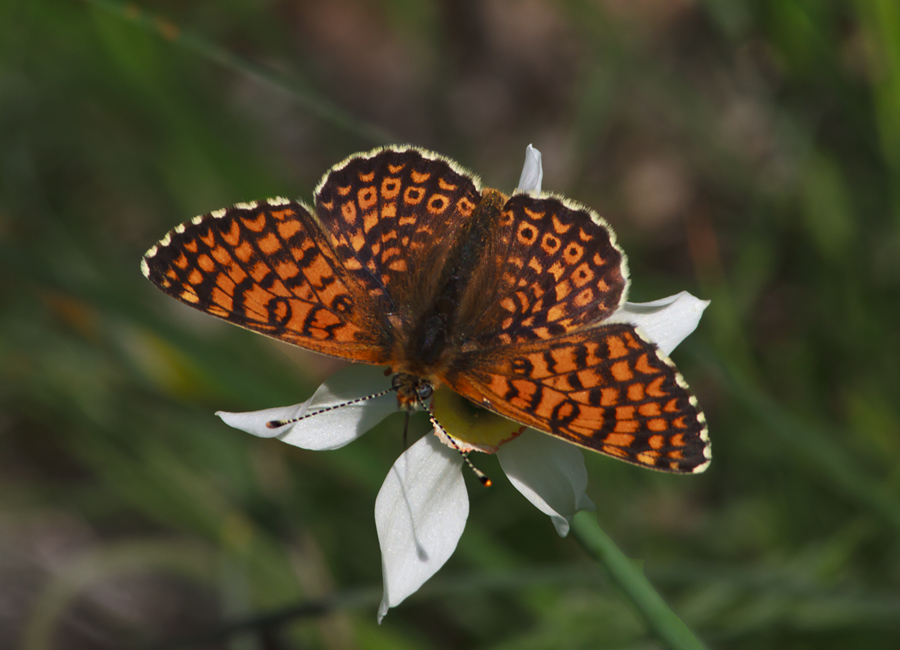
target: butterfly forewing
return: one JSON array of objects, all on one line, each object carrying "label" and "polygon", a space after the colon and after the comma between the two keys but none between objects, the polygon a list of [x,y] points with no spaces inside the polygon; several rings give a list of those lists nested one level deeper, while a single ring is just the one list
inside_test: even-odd
[{"label": "butterfly forewing", "polygon": [[316,192],[316,212],[333,248],[344,262],[346,268],[364,283],[373,281],[382,287],[391,300],[390,311],[403,319],[397,324],[404,330],[412,327],[410,320],[435,299],[442,268],[467,219],[471,216],[481,197],[478,179],[454,163],[427,152],[410,148],[400,150],[388,149],[350,157],[325,175]]},{"label": "butterfly forewing", "polygon": [[385,351],[389,346],[389,329],[382,319],[384,297],[377,294],[377,288],[366,287],[349,275],[330,247],[317,223],[302,204],[284,199],[242,204],[205,215],[177,227],[145,254],[142,266],[143,273],[164,292],[195,308],[254,331],[319,352],[351,360],[380,364],[387,362]]},{"label": "butterfly forewing", "polygon": [[498,345],[556,337],[607,317],[619,307],[627,289],[627,270],[624,257],[611,230],[597,214],[574,202],[552,196],[535,197],[525,194],[516,194],[509,198],[502,210],[484,256],[486,263],[476,270],[463,310],[462,324],[480,346],[488,348]]}]

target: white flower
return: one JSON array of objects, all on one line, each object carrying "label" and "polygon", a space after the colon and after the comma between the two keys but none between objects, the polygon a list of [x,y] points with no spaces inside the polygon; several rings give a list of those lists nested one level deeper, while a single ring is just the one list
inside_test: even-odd
[{"label": "white flower", "polygon": [[[425,435],[412,445],[394,462],[376,499],[375,518],[382,555],[384,594],[378,613],[379,623],[390,608],[399,604],[439,570],[454,551],[465,527],[469,505],[462,472],[463,459],[459,451],[441,443],[438,435]],[[397,398],[381,368],[353,365],[333,374],[308,401],[292,406],[245,413],[217,412],[226,424],[263,438],[274,437],[301,448],[313,450],[335,449],[350,443],[397,409]],[[586,494],[587,476],[581,450],[565,441],[530,429],[519,434],[514,423],[508,423],[510,433],[501,444],[486,446],[497,453],[501,467],[514,487],[542,512],[549,516],[559,536],[567,535],[572,517],[580,510],[591,510],[595,507]],[[697,325],[707,303],[684,292],[667,298],[644,304],[625,303],[608,321],[635,324],[668,355]],[[541,154],[529,144],[518,191],[539,192],[542,178]],[[273,430],[266,425],[273,420],[291,420],[311,413],[316,415]],[[439,414],[438,421],[452,432],[456,431]],[[382,390],[381,396],[362,399]]]}]

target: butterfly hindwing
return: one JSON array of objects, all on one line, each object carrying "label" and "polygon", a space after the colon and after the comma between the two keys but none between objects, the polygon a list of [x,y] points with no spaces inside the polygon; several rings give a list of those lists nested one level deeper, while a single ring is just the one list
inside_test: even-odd
[{"label": "butterfly hindwing", "polygon": [[476,403],[511,419],[585,447],[627,461],[660,470],[682,473],[703,471],[710,460],[705,418],[686,384],[669,359],[628,324],[610,324],[592,327],[548,341],[499,347],[486,354],[462,356],[456,368],[445,378],[449,387]]}]

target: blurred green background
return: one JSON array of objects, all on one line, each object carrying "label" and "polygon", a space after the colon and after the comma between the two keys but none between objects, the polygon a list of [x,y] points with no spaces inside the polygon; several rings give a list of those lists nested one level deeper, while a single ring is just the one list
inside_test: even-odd
[{"label": "blurred green background", "polygon": [[[280,195],[308,197],[323,172],[348,154],[391,142],[409,142],[445,153],[507,192],[515,186],[528,142],[544,152],[545,187],[593,206],[613,225],[631,261],[633,300],[644,302],[684,290],[713,301],[698,329],[673,355],[708,415],[715,462],[701,477],[660,475],[592,454],[586,461],[601,526],[634,558],[684,621],[713,648],[895,648],[900,637],[900,158],[900,3],[766,0],[365,1],[157,2],[126,6],[105,0],[5,0],[0,12],[0,648],[130,648],[200,634],[215,648],[657,648],[642,622],[573,540],[557,538],[550,523],[512,489],[493,458],[478,458],[497,486],[484,491],[469,477],[472,511],[459,549],[437,578],[375,626],[381,571],[373,517],[374,496],[401,447],[402,415],[339,452],[307,452],[230,429],[213,416],[215,409],[250,410],[299,402],[338,365],[195,313],[158,292],[139,274],[140,255],[178,222],[235,202]],[[211,629],[325,598],[337,605],[271,629],[213,640]]]}]

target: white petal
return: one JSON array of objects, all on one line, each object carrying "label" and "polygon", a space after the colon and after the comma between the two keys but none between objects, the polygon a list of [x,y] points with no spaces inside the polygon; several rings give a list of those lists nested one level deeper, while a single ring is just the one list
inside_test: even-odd
[{"label": "white petal", "polygon": [[428,434],[419,440],[401,455],[391,469],[377,497],[375,508],[376,526],[382,553],[384,595],[378,613],[379,624],[390,607],[394,607],[414,592],[438,570],[453,553],[462,534],[468,514],[469,504],[461,469],[462,459],[459,453],[444,446],[434,435]]},{"label": "white petal", "polygon": [[566,536],[569,530],[571,518],[580,510],[594,510],[594,505],[585,493],[588,479],[582,452],[577,446],[557,438],[529,429],[517,438],[501,446],[497,453],[502,468],[514,486],[536,507],[550,517],[559,535]]},{"label": "white petal", "polygon": [[541,153],[530,144],[526,147],[526,155],[524,165],[516,191],[525,192],[539,193],[541,189],[543,173],[541,159]]},{"label": "white petal", "polygon": [[[335,373],[305,402],[291,406],[272,408],[259,411],[242,413],[216,412],[218,416],[228,425],[263,438],[278,438],[289,444],[306,449],[315,450],[337,449],[356,439],[390,414],[397,411],[397,398],[393,392],[369,399],[362,399],[390,387],[390,379],[385,377],[382,369],[370,366],[352,365]],[[312,415],[292,424],[272,429],[266,425],[273,420],[287,420],[305,416]]]},{"label": "white petal", "polygon": [[676,346],[695,330],[705,309],[709,305],[709,301],[699,299],[684,291],[681,293],[648,303],[626,303],[604,322],[624,322],[631,323],[639,327],[644,335],[657,344],[664,354],[669,355]]}]

